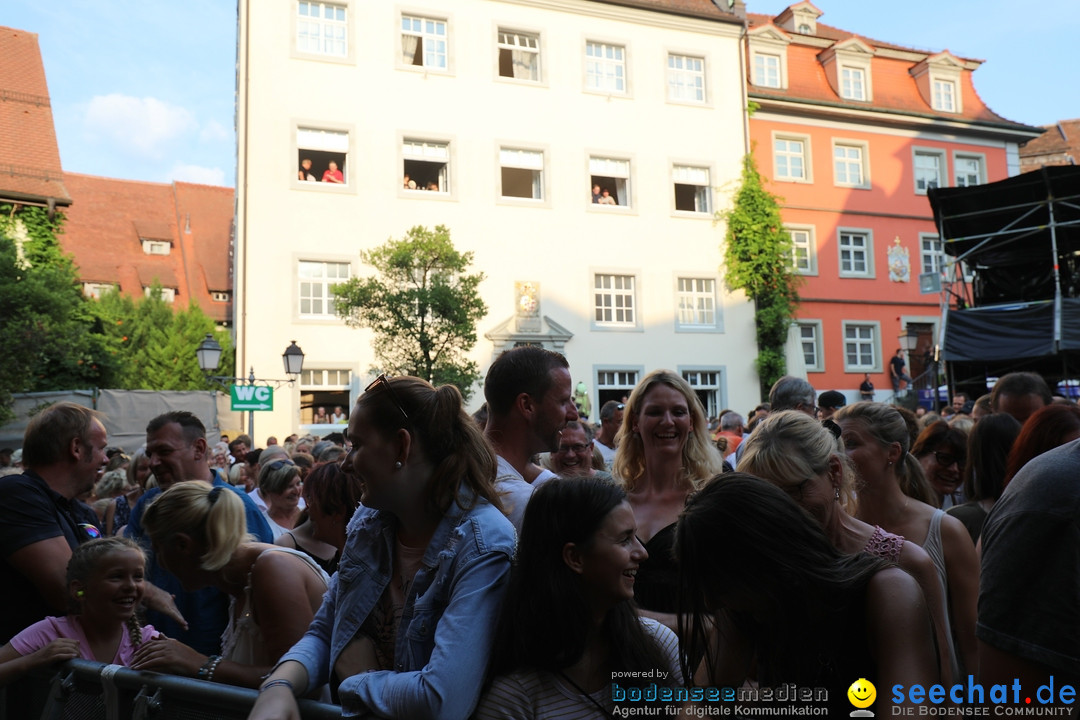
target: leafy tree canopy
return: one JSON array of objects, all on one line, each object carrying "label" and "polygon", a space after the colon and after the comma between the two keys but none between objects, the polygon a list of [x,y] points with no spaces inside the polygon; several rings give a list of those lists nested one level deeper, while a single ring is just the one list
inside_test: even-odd
[{"label": "leafy tree canopy", "polygon": [[422,226],[412,227],[403,238],[389,240],[383,245],[361,253],[361,260],[375,269],[377,276],[353,279],[335,286],[336,311],[351,326],[369,328],[374,332],[373,350],[384,372],[419,376],[435,385],[454,384],[467,399],[479,375],[479,367],[466,356],[477,341],[476,324],[488,311],[478,292],[483,273],[468,274],[474,253],[456,251],[446,226],[438,225],[433,230]]}]

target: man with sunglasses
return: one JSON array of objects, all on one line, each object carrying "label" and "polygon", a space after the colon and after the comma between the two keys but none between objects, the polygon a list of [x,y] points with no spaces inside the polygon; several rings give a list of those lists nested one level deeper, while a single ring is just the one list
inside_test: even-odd
[{"label": "man with sunglasses", "polygon": [[265,518],[242,488],[229,485],[221,474],[209,466],[210,453],[206,440],[205,426],[198,417],[188,411],[173,411],[156,417],[147,425],[146,454],[158,487],[145,491],[133,509],[124,535],[143,544],[148,556],[146,594],[149,623],[168,636],[177,639],[204,654],[211,655],[220,653],[220,638],[227,622],[228,597],[218,589],[211,587],[193,591],[185,591],[177,578],[159,565],[141,525],[144,510],[153,499],[177,482],[199,480],[236,492],[244,502],[247,531],[261,542],[273,543],[273,534]]},{"label": "man with sunglasses", "polygon": [[4,588],[5,610],[0,616],[0,646],[28,626],[49,616],[66,614],[68,603],[66,567],[74,548],[99,535],[97,515],[87,505],[76,498],[90,491],[106,464],[106,429],[95,411],[74,403],[60,402],[41,410],[30,421],[25,431],[23,446],[24,472],[0,478],[0,507],[4,508],[3,520],[0,524],[0,587]]}]

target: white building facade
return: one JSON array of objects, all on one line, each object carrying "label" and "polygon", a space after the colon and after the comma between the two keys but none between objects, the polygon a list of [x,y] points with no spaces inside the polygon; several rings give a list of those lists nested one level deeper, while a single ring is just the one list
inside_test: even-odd
[{"label": "white building facade", "polygon": [[[743,19],[708,0],[464,0],[364,1],[243,0],[239,3],[237,216],[235,265],[237,368],[280,378],[281,351],[294,339],[306,352],[305,371],[297,385],[276,390],[273,410],[256,416],[256,439],[295,432],[312,422],[313,406],[349,406],[370,380],[375,360],[369,331],[350,328],[334,315],[332,284],[371,273],[358,254],[418,225],[447,225],[456,248],[474,253],[474,268],[487,275],[480,289],[488,308],[472,355],[483,371],[500,352],[522,342],[542,344],[567,356],[575,384],[586,383],[596,419],[602,401],[623,396],[648,372],[660,367],[679,371],[697,388],[711,415],[728,406],[746,410],[759,400],[752,305],[722,284],[723,228],[713,216],[729,204],[747,148],[742,52]],[[595,185],[607,190],[615,204],[593,202]],[[470,405],[482,403],[482,388],[476,387]]]}]

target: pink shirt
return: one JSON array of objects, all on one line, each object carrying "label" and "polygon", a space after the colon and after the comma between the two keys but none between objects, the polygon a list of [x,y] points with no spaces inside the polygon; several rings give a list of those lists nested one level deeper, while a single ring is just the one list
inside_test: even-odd
[{"label": "pink shirt", "polygon": [[[83,659],[101,662],[106,662],[91,655],[89,642],[77,617],[69,615],[62,617],[49,617],[34,624],[14,636],[10,642],[13,648],[21,655],[25,656],[44,647],[57,638],[76,639],[79,643],[79,656]],[[116,654],[110,663],[126,666],[130,664],[135,651],[130,635],[125,628]],[[149,625],[141,627],[141,638],[144,643],[161,634]]]},{"label": "pink shirt", "polygon": [[333,170],[327,169],[323,175],[323,182],[334,182],[343,183],[343,173],[339,170]]}]

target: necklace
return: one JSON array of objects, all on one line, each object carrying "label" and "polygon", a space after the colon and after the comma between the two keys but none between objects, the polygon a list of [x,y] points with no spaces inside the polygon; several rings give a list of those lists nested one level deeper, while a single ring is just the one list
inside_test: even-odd
[{"label": "necklace", "polygon": [[614,715],[609,711],[599,702],[583,689],[560,669],[557,673],[561,678],[565,680],[579,693],[595,705],[604,717],[609,718],[614,718]]}]

